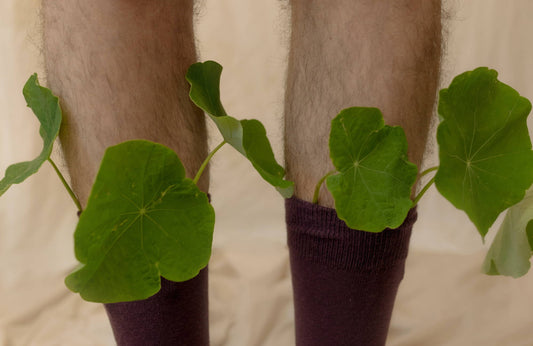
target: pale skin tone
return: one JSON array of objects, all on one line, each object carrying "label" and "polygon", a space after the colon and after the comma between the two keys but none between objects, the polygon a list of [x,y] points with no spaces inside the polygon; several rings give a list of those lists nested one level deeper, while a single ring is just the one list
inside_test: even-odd
[{"label": "pale skin tone", "polygon": [[[424,152],[438,81],[441,46],[440,1],[427,0],[363,1],[344,0],[330,1],[308,0],[292,0],[292,31],[285,105],[286,165],[288,179],[295,181],[295,196],[311,202],[316,182],[334,168],[329,157],[328,139],[331,119],[343,109],[354,106],[377,107],[382,111],[386,125],[401,125],[405,130],[409,146],[408,158],[420,167]],[[319,204],[330,207],[334,206],[333,198],[323,184],[319,197]]]},{"label": "pale skin tone", "polygon": [[[188,176],[192,178],[207,154],[205,120],[187,98],[187,84],[184,78],[187,67],[196,60],[192,24],[193,2],[184,0],[136,1],[118,1],[96,0],[74,3],[68,0],[44,0],[42,8],[48,86],[60,97],[66,118],[60,136],[73,187],[81,202],[85,204],[105,148],[128,139],[143,138],[162,143],[174,149],[185,164]],[[327,142],[330,121],[341,109],[352,106],[379,107],[388,125],[401,125],[407,133],[410,160],[420,166],[422,159],[438,80],[440,52],[440,1],[432,0],[365,1],[343,0],[334,1],[292,0],[292,31],[285,106],[286,156],[287,178],[295,182],[295,196],[311,202],[316,182],[333,168],[329,158]],[[322,185],[318,204],[334,207],[333,198]],[[209,190],[207,169],[198,185],[205,191]]]},{"label": "pale skin tone", "polygon": [[[74,3],[69,0],[43,0],[43,10],[46,66],[49,87],[60,97],[66,118],[60,136],[73,187],[83,205],[87,200],[91,185],[106,147],[128,139],[143,138],[162,143],[174,149],[185,164],[188,176],[192,178],[207,154],[205,120],[187,98],[188,87],[184,77],[187,67],[196,60],[192,24],[193,2],[184,0],[134,1],[94,0]],[[342,109],[351,106],[379,107],[388,125],[402,125],[407,134],[410,160],[421,166],[438,81],[440,50],[440,1],[432,0],[364,1],[344,0],[330,1],[306,0],[291,0],[292,22],[290,55],[287,81],[285,115],[287,177],[295,182],[295,196],[308,201],[312,200],[315,185],[323,175],[333,169],[329,156],[327,141],[331,119]],[[333,199],[324,185],[320,191],[319,204],[334,207]],[[208,174],[204,174],[199,185],[205,192],[208,188]]]},{"label": "pale skin tone", "polygon": [[[70,172],[73,189],[84,207],[87,201],[91,186],[106,148],[126,140],[143,138],[161,143],[175,150],[184,164],[188,177],[192,179],[207,155],[205,117],[189,100],[185,74],[188,67],[197,60],[195,49],[192,23],[193,1],[161,0],[156,1],[100,0],[81,1],[61,0],[43,0],[42,13],[44,28],[44,44],[48,85],[60,99],[64,114],[64,122],[60,136],[64,154]],[[198,185],[204,191],[208,190],[208,175],[205,171]]]},{"label": "pale skin tone", "polygon": [[[207,154],[205,118],[188,99],[188,85],[185,79],[186,68],[197,61],[192,24],[193,2],[184,0],[95,0],[83,1],[61,0],[43,0],[44,44],[48,87],[60,98],[65,120],[60,137],[73,188],[83,206],[87,201],[91,186],[106,147],[130,139],[143,138],[164,144],[175,150],[184,164],[189,178],[193,178]],[[420,167],[423,156],[438,83],[441,48],[440,0],[336,0],[291,0],[292,23],[285,106],[285,143],[287,178],[295,182],[295,196],[312,202],[315,184],[333,168],[329,158],[328,139],[331,119],[342,109],[353,106],[380,107],[387,125],[400,125],[405,129],[409,145],[409,159]],[[323,185],[318,203],[329,208],[334,206],[332,198]],[[200,188],[207,193],[209,176],[206,169],[199,183]]]}]

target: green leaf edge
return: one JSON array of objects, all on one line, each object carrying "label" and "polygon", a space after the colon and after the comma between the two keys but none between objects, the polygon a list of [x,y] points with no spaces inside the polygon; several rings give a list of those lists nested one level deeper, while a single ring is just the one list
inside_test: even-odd
[{"label": "green leaf edge", "polygon": [[[283,179],[285,172],[284,168],[276,162],[270,143],[266,136],[266,132],[262,123],[255,119],[245,120],[238,120],[228,115],[223,106],[220,99],[220,79],[223,67],[215,61],[208,60],[204,62],[199,62],[191,65],[187,71],[186,78],[191,86],[189,94],[191,101],[209,115],[216,125],[226,142],[232,146],[250,161],[262,178],[275,187],[278,192],[285,198],[290,198],[294,192],[294,182]],[[252,154],[250,145],[253,144],[247,133],[246,128],[253,125],[260,129],[260,132],[264,132],[263,145],[263,153],[266,153],[268,163],[264,165]]]},{"label": "green leaf edge", "polygon": [[[530,219],[524,226],[524,228],[517,227],[523,223],[508,220],[513,216],[512,213],[518,212],[514,209],[524,210],[533,208],[532,199],[533,191],[529,190],[523,200],[509,208],[501,225],[485,257],[482,267],[482,273],[494,276],[494,275],[509,276],[515,278],[521,277],[528,273],[531,266],[530,261],[533,251],[533,219]],[[500,255],[503,254],[512,254],[513,263],[509,262],[509,257]],[[524,233],[516,236],[516,232]],[[515,242],[516,238],[521,243]],[[517,266],[517,261],[521,262]],[[497,264],[501,262],[501,267]],[[524,241],[527,245],[523,246]]]},{"label": "green leaf edge", "polygon": [[[439,92],[438,110],[439,122],[437,129],[437,143],[440,149],[439,139],[439,129],[446,120],[442,115],[440,110],[441,106],[440,104],[443,93],[447,93],[451,85],[458,79],[471,74],[482,71],[486,71],[492,75],[496,81],[504,86],[513,90],[518,96],[520,100],[525,101],[528,105],[529,110],[526,118],[527,118],[532,108],[531,102],[526,98],[521,95],[513,88],[497,79],[498,73],[496,70],[485,67],[479,67],[473,70],[466,71],[454,77],[449,87],[441,89]],[[471,221],[476,227],[481,236],[483,241],[485,241],[485,237],[489,229],[497,219],[497,215],[486,229],[480,229],[480,227],[465,210],[459,207],[453,202],[448,199],[442,192],[439,181],[440,164],[435,177],[435,185],[440,194],[444,197],[456,208],[465,212]],[[527,187],[523,192],[521,198],[500,212],[500,214],[523,200],[527,190]],[[492,270],[487,269],[483,269],[487,274]],[[530,139],[530,150],[532,147]],[[497,274],[488,274],[490,275],[499,275]],[[533,183],[533,178],[531,182]]]},{"label": "green leaf edge", "polygon": [[[380,116],[379,128],[373,131],[375,133],[386,130],[395,131],[401,130],[404,140],[403,142],[405,154],[403,156],[403,160],[407,167],[411,167],[413,169],[413,173],[409,183],[411,192],[416,180],[418,167],[407,159],[407,142],[404,130],[401,126],[390,126],[385,124],[381,110],[374,107],[349,107],[338,113],[336,117],[332,119],[331,124],[332,124],[331,128],[333,129],[333,123],[341,116],[354,109],[362,109],[377,110]],[[387,229],[394,229],[400,226],[405,220],[412,206],[412,202],[410,195],[406,195],[406,205],[408,204],[411,206],[405,210],[403,217],[397,223],[376,227],[367,227],[356,224],[348,217],[338,210],[337,205],[337,200],[335,200],[335,195],[331,193],[335,201],[335,207],[338,218],[344,221],[350,229],[374,233],[380,233]],[[334,165],[337,170],[336,174],[327,176],[326,181],[326,187],[331,191],[329,186],[332,179],[333,180],[342,173],[337,168],[335,164],[335,160],[332,156],[331,151],[331,131],[329,140],[330,146],[330,157]]]},{"label": "green leaf edge", "polygon": [[[58,135],[62,120],[62,115],[59,103],[59,99],[47,88],[40,86],[37,73],[34,73],[27,81],[23,89],[23,94],[28,106],[34,112],[40,123],[39,133],[43,141],[43,148],[40,153],[35,159],[10,165],[6,170],[4,178],[0,182],[0,197],[8,190],[11,185],[21,183],[33,174],[37,173],[41,166],[50,156],[53,149],[53,145]],[[50,108],[40,107],[44,104],[46,107],[53,106]],[[50,131],[45,127],[50,126]]]},{"label": "green leaf edge", "polygon": [[[125,302],[149,298],[161,290],[161,277],[171,281],[173,281],[168,278],[159,271],[159,276],[158,285],[155,289],[144,296],[139,296],[131,299],[116,301],[118,300],[106,300],[92,297],[82,292],[83,290],[75,289],[71,281],[80,270],[88,264],[84,262],[84,255],[79,254],[80,249],[75,247],[75,256],[79,263],[64,280],[64,282],[68,289],[75,293],[79,293],[83,300],[90,302],[103,303],[112,303]],[[200,265],[202,267],[197,270],[189,277],[183,280],[177,281],[175,282],[182,282],[193,278],[197,276],[201,270],[207,266],[212,252],[212,246],[211,248],[205,262]],[[211,211],[212,223],[214,226],[215,213],[208,196],[205,192],[198,190],[198,193],[204,197]],[[147,140],[137,139],[139,140],[129,140],[110,147],[106,149],[119,146],[122,144],[130,142],[144,142],[164,147],[171,151],[171,149],[159,143],[152,142]],[[192,179],[184,177],[183,181],[187,181],[196,186],[192,180]],[[91,200],[92,191],[90,192],[88,207]],[[85,214],[81,213],[79,223]],[[183,175],[185,175],[185,170],[183,169]],[[181,161],[178,156],[178,160]]]}]

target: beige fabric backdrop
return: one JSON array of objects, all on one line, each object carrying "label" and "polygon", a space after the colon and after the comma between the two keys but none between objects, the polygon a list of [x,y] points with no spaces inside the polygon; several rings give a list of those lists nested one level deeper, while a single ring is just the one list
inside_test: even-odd
[{"label": "beige fabric backdrop", "polygon": [[[421,202],[405,279],[400,289],[391,327],[388,345],[485,345],[533,345],[533,311],[533,273],[517,280],[481,275],[479,269],[486,250],[468,219],[432,190]],[[76,220],[74,207],[49,166],[45,165],[39,174],[21,185],[12,187],[0,200],[0,345],[113,345],[113,338],[102,306],[85,302],[65,288],[63,279],[76,263],[73,254],[72,234]],[[293,313],[282,199],[253,172],[249,165],[232,152],[224,149],[212,164],[212,193],[217,219],[214,249],[210,269],[211,332],[213,345],[293,345]],[[264,122],[278,158],[282,160],[281,120],[287,40],[287,14],[280,1],[206,0],[198,20],[197,29],[201,58],[217,60],[223,65],[222,96],[228,112],[240,118],[255,117]],[[500,79],[510,84],[531,100],[533,96],[533,48],[531,44],[533,1],[470,0],[446,2],[449,14],[443,85],[447,85],[455,74],[480,66],[489,66],[500,71]],[[2,172],[11,163],[29,159],[39,153],[38,127],[21,94],[22,86],[31,73],[38,71],[43,81],[38,12],[40,0],[0,0],[0,7],[0,168]],[[437,153],[430,152],[428,166]],[[212,132],[215,143],[219,137]]]}]

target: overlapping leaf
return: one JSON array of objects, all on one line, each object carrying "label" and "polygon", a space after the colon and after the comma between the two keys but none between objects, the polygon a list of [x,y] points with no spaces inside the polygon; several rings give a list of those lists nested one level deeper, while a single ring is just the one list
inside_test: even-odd
[{"label": "overlapping leaf", "polygon": [[436,186],[441,194],[445,197],[457,208],[465,211],[483,237],[501,212],[522,200],[525,192],[533,182],[533,155],[526,120],[531,108],[530,102],[521,96],[513,89],[497,80],[497,72],[486,68],[480,68],[464,73],[456,77],[448,88],[441,90],[438,110],[441,118],[437,134],[439,149],[440,166],[436,175]]},{"label": "overlapping leaf", "polygon": [[50,157],[55,139],[56,139],[60,129],[62,116],[58,98],[52,94],[50,90],[39,85],[37,74],[33,74],[24,85],[23,93],[27,103],[37,117],[41,125],[39,133],[43,140],[43,148],[40,154],[33,160],[14,164],[8,167],[6,171],[5,176],[0,182],[0,196],[9,189],[12,184],[17,184],[22,182],[27,178],[37,172],[44,162]]},{"label": "overlapping leaf", "polygon": [[106,303],[144,299],[156,293],[160,288],[160,276],[173,281],[183,281],[193,278],[207,264],[210,257],[214,222],[214,212],[205,193],[201,192],[191,180],[185,177],[185,171],[175,152],[163,145],[137,139],[107,149],[91,193],[86,210],[82,213],[75,234],[75,256],[81,263],[80,267],[66,278],[66,284],[72,291],[80,293],[85,300]]},{"label": "overlapping leaf", "polygon": [[502,275],[516,277],[524,276],[528,271],[530,267],[530,258],[532,254],[533,236],[533,190],[529,190],[523,200],[509,209],[499,230],[488,252],[483,265],[483,272],[490,275]]},{"label": "overlapping leaf", "polygon": [[283,197],[287,198],[293,195],[293,183],[283,179],[285,171],[276,161],[264,127],[260,122],[254,119],[250,120],[239,120],[227,115],[220,100],[220,91],[219,87],[222,68],[219,64],[213,61],[205,61],[207,62],[192,64],[187,73],[187,79],[191,85],[190,98],[195,104],[207,113],[217,126],[225,141],[231,145],[249,160],[262,177],[269,183],[274,186]]},{"label": "overlapping leaf", "polygon": [[342,111],[332,122],[329,143],[331,160],[339,173],[328,177],[326,183],[335,200],[335,208],[340,219],[344,220],[350,228],[373,232],[379,232],[387,228],[395,228],[400,226],[405,219],[412,204],[410,197],[412,187],[415,181],[417,173],[417,166],[407,161],[407,143],[403,129],[399,127],[385,126],[381,112],[375,108],[364,108],[354,107]]}]

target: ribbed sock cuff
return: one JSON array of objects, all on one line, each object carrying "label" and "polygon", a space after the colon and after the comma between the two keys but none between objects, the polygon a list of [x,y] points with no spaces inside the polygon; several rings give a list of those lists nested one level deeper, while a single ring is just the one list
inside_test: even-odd
[{"label": "ribbed sock cuff", "polygon": [[404,261],[407,256],[412,227],[417,217],[416,207],[410,210],[404,223],[396,229],[387,229],[379,233],[365,232],[349,228],[343,221],[338,218],[335,209],[314,204],[293,197],[285,200],[285,203],[288,243],[292,255],[311,262],[343,270],[380,270]]}]

